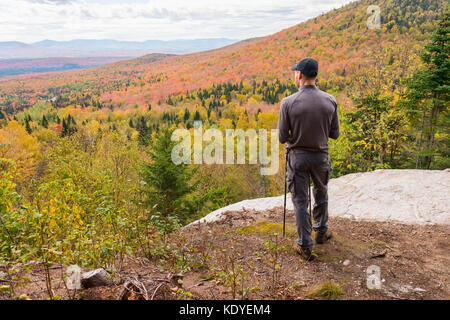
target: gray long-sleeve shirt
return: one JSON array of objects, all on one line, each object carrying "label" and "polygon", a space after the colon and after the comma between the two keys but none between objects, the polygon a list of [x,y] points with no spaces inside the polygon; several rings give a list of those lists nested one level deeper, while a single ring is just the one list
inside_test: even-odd
[{"label": "gray long-sleeve shirt", "polygon": [[340,136],[339,123],[336,99],[331,95],[318,89],[315,85],[301,86],[298,92],[282,100],[281,105],[278,125],[279,133],[279,140],[282,144],[288,142],[288,148],[309,152],[324,152],[328,153],[328,138],[336,139]]}]

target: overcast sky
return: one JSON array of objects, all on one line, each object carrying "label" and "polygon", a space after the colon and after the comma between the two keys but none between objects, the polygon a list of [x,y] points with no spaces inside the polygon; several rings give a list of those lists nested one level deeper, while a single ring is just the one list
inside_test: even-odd
[{"label": "overcast sky", "polygon": [[139,41],[156,39],[167,40],[182,39],[215,38],[247,39],[252,37],[269,35],[350,2],[350,0],[184,0],[0,0],[0,41],[20,41],[29,43],[47,39],[56,40],[87,39],[109,39]]}]

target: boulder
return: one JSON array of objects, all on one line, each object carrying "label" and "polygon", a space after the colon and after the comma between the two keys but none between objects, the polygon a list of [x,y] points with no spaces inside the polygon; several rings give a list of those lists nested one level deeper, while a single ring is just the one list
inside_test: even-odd
[{"label": "boulder", "polygon": [[396,221],[405,223],[426,224],[450,224],[450,175],[448,170],[378,170],[371,172],[350,174],[330,181],[329,190],[329,209],[330,215],[361,220],[384,221]]},{"label": "boulder", "polygon": [[102,268],[88,272],[84,273],[81,276],[81,284],[82,288],[86,289],[91,288],[102,286],[109,286],[113,284],[114,283],[112,280],[110,275]]},{"label": "boulder", "polygon": [[[394,221],[413,224],[450,224],[450,170],[377,170],[372,172],[356,173],[343,176],[336,179],[331,179],[329,183],[329,216],[349,218],[357,220],[380,221]],[[222,220],[226,217],[225,213],[229,211],[240,211],[244,215],[248,214],[248,210],[263,212],[282,207],[284,203],[284,195],[279,197],[245,200],[214,211],[205,217],[190,224],[190,226]],[[293,210],[293,204],[288,194],[287,205],[287,210]]]}]

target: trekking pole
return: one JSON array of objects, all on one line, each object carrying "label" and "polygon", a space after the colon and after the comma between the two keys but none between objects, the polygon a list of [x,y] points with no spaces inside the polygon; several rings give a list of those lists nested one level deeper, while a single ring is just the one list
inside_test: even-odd
[{"label": "trekking pole", "polygon": [[309,173],[308,178],[308,190],[309,206],[309,211],[310,219],[312,219],[312,211],[311,194],[311,178]]},{"label": "trekking pole", "polygon": [[283,224],[283,237],[285,237],[285,233],[286,217],[286,212],[287,194],[287,173],[288,159],[288,155],[289,151],[290,150],[286,149],[286,160],[285,171],[285,175],[284,194],[284,205]]}]

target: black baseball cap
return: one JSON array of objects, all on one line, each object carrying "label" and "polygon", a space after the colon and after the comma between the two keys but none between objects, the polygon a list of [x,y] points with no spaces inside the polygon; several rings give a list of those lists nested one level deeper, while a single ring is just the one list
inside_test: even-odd
[{"label": "black baseball cap", "polygon": [[304,58],[298,63],[294,65],[291,69],[293,71],[299,71],[303,74],[308,77],[316,77],[318,74],[318,70],[319,68],[318,63],[315,59],[311,58]]}]

